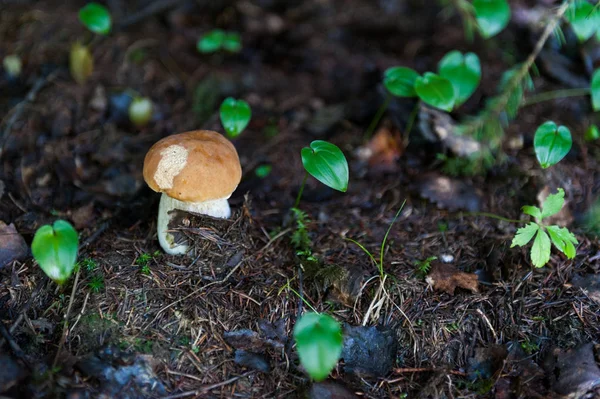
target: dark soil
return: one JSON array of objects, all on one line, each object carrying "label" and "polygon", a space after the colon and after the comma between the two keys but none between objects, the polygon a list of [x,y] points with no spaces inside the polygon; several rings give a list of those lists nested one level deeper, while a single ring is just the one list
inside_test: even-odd
[{"label": "dark soil", "polygon": [[[29,254],[0,269],[0,361],[15,372],[0,377],[0,395],[11,397],[287,397],[326,397],[323,390],[339,388],[338,398],[353,392],[368,398],[553,397],[598,378],[592,366],[600,341],[600,297],[593,285],[600,277],[600,240],[581,225],[582,216],[597,198],[600,185],[600,145],[582,140],[586,127],[597,120],[586,97],[561,99],[524,107],[507,130],[506,141],[523,136],[524,146],[506,147],[505,160],[483,175],[447,179],[435,155],[441,148],[424,142],[415,126],[408,147],[399,144],[399,156],[386,165],[361,161],[356,152],[365,143],[364,132],[386,96],[380,82],[385,68],[400,64],[420,71],[433,70],[448,50],[475,51],[482,60],[483,79],[476,93],[454,116],[474,114],[495,91],[503,71],[527,57],[538,34],[515,21],[495,39],[466,42],[459,17],[444,18],[437,2],[391,0],[229,1],[155,1],[165,9],[147,17],[139,12],[153,2],[108,0],[116,27],[108,37],[93,39],[94,73],[84,85],[77,85],[69,75],[68,54],[72,43],[89,37],[76,15],[83,2],[0,1],[0,56],[20,54],[24,65],[20,78],[0,77],[0,220],[13,224],[29,245],[37,228],[59,218],[71,221],[80,234],[82,263],[66,332],[63,324],[75,278],[60,288],[46,277]],[[180,213],[181,233],[194,240],[192,257],[165,256],[155,237],[158,197],[142,180],[143,155],[154,142],[167,135],[200,128],[221,131],[217,107],[226,96],[246,99],[252,108],[252,122],[235,143],[242,164],[243,180],[229,201],[235,214],[227,221]],[[376,376],[361,373],[355,357],[333,370],[330,380],[346,387],[313,386],[300,366],[290,334],[303,304],[293,291],[299,292],[319,311],[329,313],[348,326],[378,326],[395,352],[392,371]],[[573,261],[554,250],[547,266],[536,270],[529,262],[529,249],[509,248],[518,225],[462,211],[482,211],[517,220],[523,205],[538,205],[537,195],[545,188],[564,187],[570,213],[566,220],[580,242]],[[303,263],[290,241],[290,210],[304,175],[299,150],[315,139],[328,140],[342,148],[350,163],[350,186],[343,195],[309,179],[300,207],[311,219],[308,230],[316,262]],[[555,167],[542,170],[531,147],[535,128],[548,119],[570,127],[575,142],[569,155]],[[459,287],[451,294],[433,289],[416,270],[415,263],[434,256],[479,277],[477,292]],[[239,54],[200,55],[195,47],[199,35],[217,27],[242,33],[243,49]],[[128,88],[151,98],[155,107],[154,119],[146,128],[133,128],[127,120],[123,94]],[[402,133],[413,107],[413,100],[393,100],[379,127]],[[358,241],[377,257],[385,234],[402,204],[404,208],[390,230],[384,256],[385,285],[368,256],[347,238]],[[584,382],[564,383],[578,361],[564,362],[563,353],[590,358]],[[544,68],[534,80],[537,93],[569,86]],[[138,379],[121,389],[115,376],[125,368]],[[258,178],[254,170],[261,165],[273,166],[267,178]],[[581,67],[583,59],[576,53],[569,59]],[[578,77],[590,81],[583,66]],[[584,278],[590,290],[573,281]],[[63,332],[66,344],[58,353]],[[249,339],[232,339],[233,332]]]}]

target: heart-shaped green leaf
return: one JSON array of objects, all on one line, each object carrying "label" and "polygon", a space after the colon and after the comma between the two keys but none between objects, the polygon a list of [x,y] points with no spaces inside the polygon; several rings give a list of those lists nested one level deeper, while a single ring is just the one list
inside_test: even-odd
[{"label": "heart-shaped green leaf", "polygon": [[424,102],[434,107],[450,112],[454,106],[455,96],[455,92],[452,83],[447,79],[430,72],[427,72],[422,76],[417,77],[415,81],[415,90],[420,99]]},{"label": "heart-shaped green leaf", "polygon": [[384,85],[389,92],[395,96],[400,97],[415,97],[416,93],[414,87],[416,78],[420,75],[412,69],[405,67],[390,67],[384,73]]},{"label": "heart-shaped green leaf", "polygon": [[199,52],[204,53],[211,53],[220,50],[223,45],[224,40],[226,35],[224,31],[219,29],[215,29],[205,34],[201,37],[197,43],[197,48]]},{"label": "heart-shaped green leaf", "polygon": [[322,183],[336,190],[343,192],[347,191],[349,179],[349,170],[347,161],[342,151],[335,145],[325,141],[319,140],[314,140],[309,147],[304,147],[301,152],[302,162],[307,172]]},{"label": "heart-shaped green leaf", "polygon": [[455,106],[459,106],[463,103],[473,94],[480,82],[481,76],[481,68],[479,59],[477,55],[473,53],[468,53],[464,55],[458,51],[451,51],[439,62],[439,75],[444,78],[449,79],[454,88],[455,96]]},{"label": "heart-shaped green leaf", "polygon": [[594,111],[600,111],[600,67],[594,71],[592,76],[591,85],[591,92],[592,106]]},{"label": "heart-shaped green leaf", "polygon": [[251,109],[247,102],[243,100],[239,100],[229,97],[224,100],[220,107],[220,115],[221,121],[229,137],[234,138],[240,135],[242,131],[246,128],[251,118]]},{"label": "heart-shaped green leaf", "polygon": [[581,42],[585,41],[591,37],[597,30],[599,21],[598,14],[593,5],[586,1],[573,1],[565,14],[565,17],[570,24],[578,39]]},{"label": "heart-shaped green leaf", "polygon": [[44,272],[54,281],[59,284],[63,284],[70,276],[74,269],[76,261],[78,249],[78,235],[74,228],[67,222],[63,220],[56,220],[52,226],[48,225],[41,226],[37,231],[32,242],[31,250],[34,257]]},{"label": "heart-shaped green leaf", "polygon": [[296,342],[296,347],[301,363],[311,377],[317,381],[325,380],[338,361],[342,351],[343,339],[340,324],[330,316],[325,314],[311,313],[305,313],[297,322],[294,328],[294,338]]},{"label": "heart-shaped green leaf", "polygon": [[472,5],[474,9],[478,26],[481,34],[486,39],[494,36],[504,29],[507,25],[510,19],[511,12],[508,2],[505,0],[473,0]]},{"label": "heart-shaped green leaf", "polygon": [[106,35],[110,32],[112,23],[111,16],[107,8],[100,4],[92,2],[81,8],[79,12],[79,21],[91,31],[98,34]]},{"label": "heart-shaped green leaf", "polygon": [[553,121],[547,121],[537,128],[534,138],[534,147],[537,158],[542,168],[547,168],[555,164],[565,157],[569,151],[572,145],[572,140],[570,130],[564,126],[557,126]]}]

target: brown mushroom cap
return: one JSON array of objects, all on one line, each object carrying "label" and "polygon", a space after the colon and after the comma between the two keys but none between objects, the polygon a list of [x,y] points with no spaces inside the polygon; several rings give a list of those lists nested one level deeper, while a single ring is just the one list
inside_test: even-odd
[{"label": "brown mushroom cap", "polygon": [[229,197],[241,180],[241,168],[237,152],[233,144],[222,135],[214,131],[202,130],[197,130],[168,136],[162,139],[153,145],[145,156],[143,174],[145,180],[152,190],[163,193],[178,200],[188,202],[201,202]]}]

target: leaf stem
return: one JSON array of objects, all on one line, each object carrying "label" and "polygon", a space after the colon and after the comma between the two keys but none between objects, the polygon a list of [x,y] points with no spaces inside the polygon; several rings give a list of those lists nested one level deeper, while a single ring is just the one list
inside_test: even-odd
[{"label": "leaf stem", "polygon": [[420,100],[417,100],[417,101],[409,117],[406,128],[404,133],[405,143],[408,143],[409,136],[412,129],[420,108]]},{"label": "leaf stem", "polygon": [[307,300],[289,285],[289,283],[288,281],[287,287],[288,289],[302,300],[306,306],[310,308],[313,312],[318,313],[319,313]]},{"label": "leaf stem", "polygon": [[387,108],[392,98],[392,94],[388,93],[384,101],[378,110],[370,124],[365,132],[364,137],[365,141],[370,139],[374,131],[383,115]]},{"label": "leaf stem", "polygon": [[297,208],[300,202],[301,197],[303,193],[304,189],[308,176],[308,171],[306,171],[301,186],[294,204],[293,208]]},{"label": "leaf stem", "polygon": [[575,97],[589,95],[590,93],[590,88],[574,88],[572,89],[564,89],[552,91],[544,92],[526,98],[522,105],[522,107],[535,104],[546,101],[562,98]]},{"label": "leaf stem", "polygon": [[54,369],[57,365],[60,354],[66,340],[68,333],[68,327],[69,325],[68,320],[72,307],[74,300],[80,274],[81,267],[79,266],[77,269],[77,271],[73,285],[71,295],[65,316],[63,326],[63,330],[62,334],[56,354],[54,359],[52,368]]},{"label": "leaf stem", "polygon": [[468,125],[462,134],[471,135],[492,120],[500,117],[510,100],[514,91],[524,79],[549,37],[552,33],[573,0],[566,0],[558,9],[553,18],[547,24],[542,34],[536,44],[533,50],[507,83],[502,93],[497,97],[498,99],[488,113],[487,111],[485,117],[476,119],[474,122]]}]

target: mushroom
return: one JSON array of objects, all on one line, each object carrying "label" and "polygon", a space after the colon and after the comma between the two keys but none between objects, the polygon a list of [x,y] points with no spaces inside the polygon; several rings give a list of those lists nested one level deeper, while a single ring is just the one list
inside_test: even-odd
[{"label": "mushroom", "polygon": [[157,232],[160,245],[168,253],[174,255],[185,254],[190,247],[185,243],[175,243],[175,237],[167,229],[171,220],[170,211],[178,209],[219,218],[229,218],[231,214],[228,199],[241,181],[241,168],[237,152],[233,144],[217,132],[205,130],[196,130],[166,137],[154,144],[145,156],[143,170],[144,179],[151,189],[162,194],[159,206]]}]

